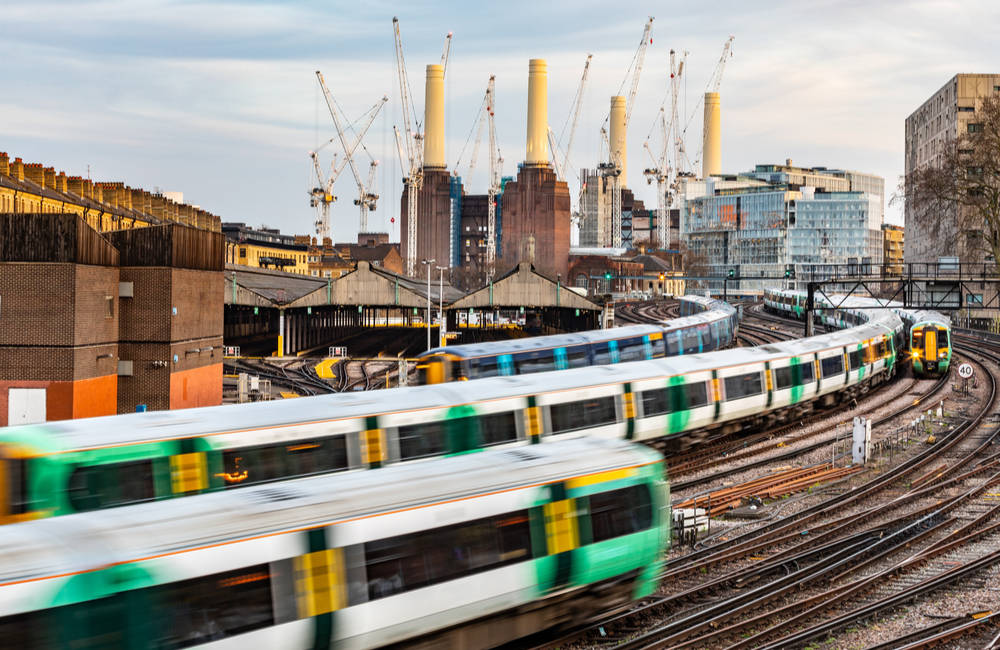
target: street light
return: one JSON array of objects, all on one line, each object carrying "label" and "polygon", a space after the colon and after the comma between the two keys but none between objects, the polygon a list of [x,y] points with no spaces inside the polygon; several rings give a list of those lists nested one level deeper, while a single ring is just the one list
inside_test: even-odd
[{"label": "street light", "polygon": [[436,261],[436,259],[425,259],[421,261],[427,268],[427,303],[426,320],[427,342],[427,349],[431,350],[431,343],[430,322],[431,318],[430,313],[431,308],[430,287],[430,279],[431,267]]},{"label": "street light", "polygon": [[444,338],[445,332],[444,327],[445,317],[443,311],[443,272],[449,269],[449,267],[436,266],[437,270],[439,270],[439,347],[444,347]]}]

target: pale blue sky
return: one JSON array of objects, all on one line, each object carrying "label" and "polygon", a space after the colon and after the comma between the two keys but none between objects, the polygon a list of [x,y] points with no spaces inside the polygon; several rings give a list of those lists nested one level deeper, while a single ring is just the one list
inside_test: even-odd
[{"label": "pale blue sky", "polygon": [[[455,32],[446,88],[447,158],[451,167],[470,131],[489,75],[497,74],[497,129],[508,175],[524,157],[527,60],[534,57],[549,59],[549,122],[558,133],[566,119],[587,52],[595,55],[572,157],[574,167],[594,166],[600,152],[599,128],[635,50],[647,15],[656,17],[629,134],[630,185],[652,206],[656,202],[640,171],[650,163],[642,147],[665,94],[668,49],[690,50],[686,105],[692,114],[729,33],[737,36],[722,85],[724,171],[734,172],[791,157],[796,164],[851,168],[883,175],[890,189],[902,171],[904,118],[957,72],[996,72],[1000,67],[992,29],[1000,23],[1000,3],[990,0],[962,2],[833,0],[689,3],[527,2],[256,2],[133,0],[126,2],[4,2],[0,31],[5,54],[0,79],[0,150],[80,175],[90,166],[92,178],[176,191],[226,220],[271,225],[290,233],[311,233],[313,214],[307,199],[310,169],[307,151],[334,134],[313,73],[322,70],[337,100],[353,119],[386,93],[392,98],[365,141],[381,165],[376,189],[382,197],[369,229],[388,229],[398,239],[398,222],[390,229],[389,217],[398,213],[401,177],[391,126],[400,123],[391,20],[399,15],[414,100],[422,113],[424,65],[438,61],[446,32]],[[348,170],[337,181],[333,228],[338,240],[352,238],[357,229],[356,188]],[[485,193],[485,145],[477,171],[466,179],[468,192]],[[688,131],[691,157],[700,150],[700,114],[695,114]]]}]

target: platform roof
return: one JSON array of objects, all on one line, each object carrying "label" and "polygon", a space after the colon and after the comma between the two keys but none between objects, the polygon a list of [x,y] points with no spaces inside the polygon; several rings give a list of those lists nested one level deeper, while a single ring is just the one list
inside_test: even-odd
[{"label": "platform roof", "polygon": [[[324,279],[322,287],[293,301],[288,307],[300,307],[330,305],[344,305],[418,307],[425,307],[427,303],[427,283],[373,266],[367,261],[362,260],[357,262],[355,270],[329,281],[329,287]],[[464,293],[446,283],[442,286],[445,305],[462,297]],[[437,272],[432,270],[430,289],[430,295],[433,305],[438,302],[442,287],[434,277]]]},{"label": "platform roof", "polygon": [[536,271],[531,263],[521,262],[517,267],[497,278],[490,284],[452,303],[448,308],[459,309],[501,307],[570,308],[598,311],[602,310],[602,306],[589,300],[554,280]]}]

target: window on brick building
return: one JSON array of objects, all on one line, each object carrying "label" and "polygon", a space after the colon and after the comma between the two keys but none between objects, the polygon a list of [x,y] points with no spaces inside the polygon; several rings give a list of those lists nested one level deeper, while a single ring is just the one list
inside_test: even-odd
[{"label": "window on brick building", "polygon": [[106,319],[113,319],[115,315],[114,310],[114,300],[113,296],[105,296],[106,308]]}]

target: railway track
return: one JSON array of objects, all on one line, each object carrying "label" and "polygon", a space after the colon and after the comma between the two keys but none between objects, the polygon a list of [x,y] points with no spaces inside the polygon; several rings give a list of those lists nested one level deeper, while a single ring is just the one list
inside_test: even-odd
[{"label": "railway track", "polygon": [[[542,647],[582,646],[628,648],[799,647],[844,631],[950,586],[964,585],[1000,563],[1000,522],[1000,505],[995,488],[1000,485],[1000,454],[990,451],[995,439],[993,428],[982,428],[985,417],[996,409],[997,386],[989,367],[1000,368],[1000,351],[983,350],[984,342],[967,340],[962,354],[981,367],[989,390],[977,411],[959,422],[936,443],[861,484],[811,506],[743,534],[667,562],[663,576],[665,588],[675,592],[649,598],[605,616]],[[1000,622],[1000,615],[970,612],[933,625],[915,626],[897,638],[874,648],[925,647],[977,634],[984,642],[979,647],[1000,645],[1000,638],[990,626]],[[918,401],[923,402],[949,385],[944,377]],[[728,567],[737,567],[708,582],[703,578]],[[851,647],[871,647],[861,634]],[[987,547],[982,553],[969,550],[975,544]],[[787,327],[785,319],[765,319]]]}]

